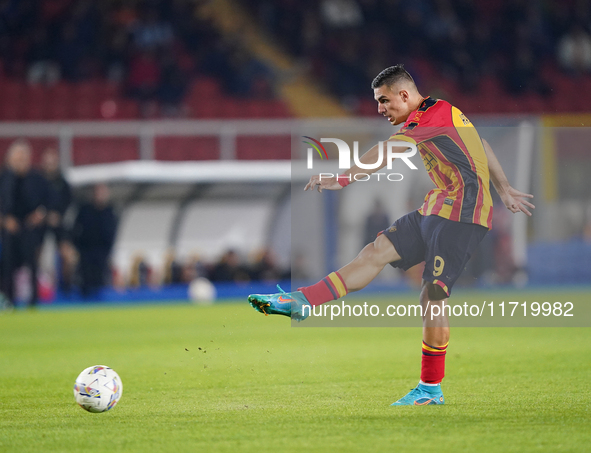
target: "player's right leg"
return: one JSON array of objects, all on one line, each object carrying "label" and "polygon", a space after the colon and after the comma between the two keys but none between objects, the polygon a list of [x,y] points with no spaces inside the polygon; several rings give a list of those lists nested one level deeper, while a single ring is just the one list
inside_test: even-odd
[{"label": "player's right leg", "polygon": [[374,242],[365,246],[355,259],[337,271],[343,279],[349,292],[357,291],[362,289],[370,283],[382,270],[388,264],[400,260],[400,256],[391,241],[385,236],[380,234]]},{"label": "player's right leg", "polygon": [[[421,374],[418,386],[405,396],[394,403],[393,406],[410,405],[444,404],[444,398],[441,389],[441,383],[445,374],[445,360],[449,337],[449,326],[448,317],[450,310],[447,300],[451,293],[451,289],[465,267],[471,255],[489,230],[480,225],[455,222],[436,216],[426,216],[421,223],[421,233],[426,245],[423,283],[420,299],[423,310],[423,333]],[[392,239],[398,244],[403,256],[408,251],[404,249],[405,244],[394,231]]]},{"label": "player's right leg", "polygon": [[369,284],[387,264],[400,259],[399,255],[391,241],[382,234],[372,243],[362,249],[355,259],[337,271],[330,274],[315,284],[307,287],[300,288],[296,291],[288,293],[281,293],[265,295],[255,294],[249,296],[248,301],[257,311],[267,314],[280,314],[292,317],[297,320],[305,319],[309,314],[312,307],[343,297],[350,292],[360,290]]},{"label": "player's right leg", "polygon": [[441,382],[444,376],[446,352],[450,333],[448,317],[444,307],[447,302],[447,294],[442,287],[429,281],[423,280],[420,298],[421,305],[423,309],[423,335],[421,372],[419,384],[406,395],[392,404],[392,406],[421,405],[440,405],[446,403],[441,388]]}]

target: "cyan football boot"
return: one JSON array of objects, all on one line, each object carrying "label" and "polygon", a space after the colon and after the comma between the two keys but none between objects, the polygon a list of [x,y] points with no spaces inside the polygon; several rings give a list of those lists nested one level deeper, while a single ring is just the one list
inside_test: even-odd
[{"label": "cyan football boot", "polygon": [[406,396],[391,404],[391,406],[420,405],[443,405],[445,402],[443,394],[440,385],[434,386],[428,386],[419,383],[416,388],[412,389]]},{"label": "cyan football boot", "polygon": [[[308,317],[312,309],[312,307],[302,292],[296,291],[288,293],[284,291],[277,284],[280,293],[272,294],[253,294],[248,296],[248,301],[253,308],[266,315],[271,314],[278,314],[290,317],[298,321],[302,321]],[[309,307],[304,310],[305,306]]]}]

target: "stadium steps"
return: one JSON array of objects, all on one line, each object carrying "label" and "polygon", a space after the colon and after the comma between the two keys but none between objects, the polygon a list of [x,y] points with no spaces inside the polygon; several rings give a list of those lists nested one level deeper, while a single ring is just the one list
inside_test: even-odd
[{"label": "stadium steps", "polygon": [[308,76],[299,69],[293,60],[274,43],[271,38],[264,35],[251,16],[240,4],[232,0],[217,0],[213,2],[208,2],[198,9],[198,13],[202,18],[211,20],[223,34],[240,36],[254,54],[259,58],[270,64],[281,74],[280,91],[281,96],[289,105],[292,112],[299,117],[343,117],[349,114],[333,97],[326,93]]}]

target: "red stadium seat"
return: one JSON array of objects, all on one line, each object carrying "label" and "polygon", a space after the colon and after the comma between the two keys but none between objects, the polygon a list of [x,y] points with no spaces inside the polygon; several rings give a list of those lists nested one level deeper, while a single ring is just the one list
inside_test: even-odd
[{"label": "red stadium seat", "polygon": [[289,105],[285,102],[281,100],[271,100],[270,103],[269,109],[272,114],[272,118],[289,118],[295,116],[291,112]]},{"label": "red stadium seat", "polygon": [[225,99],[222,94],[220,84],[214,78],[199,78],[192,83],[186,98],[186,102],[190,111],[189,116],[196,118],[216,118],[239,117],[239,113],[230,117],[229,108],[223,105]]},{"label": "red stadium seat", "polygon": [[571,94],[567,90],[567,92],[555,90],[553,94],[549,99],[549,113],[562,113],[571,112],[576,110],[576,106],[579,104],[580,100],[575,97],[573,98]]},{"label": "red stadium seat", "polygon": [[90,99],[84,98],[78,98],[74,105],[74,120],[94,120],[100,118],[100,106],[97,100]]},{"label": "red stadium seat", "polygon": [[361,99],[359,103],[356,113],[357,114],[362,116],[377,117],[378,114],[377,109],[378,107],[377,102],[366,99]]},{"label": "red stadium seat", "polygon": [[98,94],[98,99],[101,101],[107,100],[114,99],[120,96],[121,92],[121,88],[120,88],[119,84],[114,83],[107,81],[103,81],[97,86]]},{"label": "red stadium seat", "polygon": [[92,80],[73,85],[74,119],[79,120],[89,120],[101,118],[100,111],[99,99],[100,94],[101,82]]},{"label": "red stadium seat", "polygon": [[451,103],[457,108],[467,115],[471,115],[471,114],[479,112],[476,105],[477,99],[474,95],[468,95],[461,93],[455,94]]},{"label": "red stadium seat", "polygon": [[578,88],[578,91],[584,93],[591,93],[591,76],[584,76],[579,80],[577,84]]},{"label": "red stadium seat", "polygon": [[70,84],[64,83],[59,83],[49,89],[48,96],[48,119],[53,120],[68,120],[72,119],[74,115],[73,102],[73,91]]},{"label": "red stadium seat", "polygon": [[48,119],[48,112],[49,90],[46,86],[40,85],[28,85],[23,92],[23,119],[31,121],[40,121]]},{"label": "red stadium seat", "polygon": [[243,105],[246,113],[246,117],[255,118],[287,118],[291,116],[288,108],[286,104],[280,100],[251,100],[249,101],[244,101]]},{"label": "red stadium seat", "polygon": [[522,94],[522,96],[512,96],[507,98],[503,103],[503,113],[509,113],[516,114],[526,113],[527,109],[525,105],[525,98]]},{"label": "red stadium seat", "polygon": [[248,118],[262,118],[268,115],[268,110],[263,102],[259,100],[245,100],[242,105],[242,111],[244,112],[244,116]]},{"label": "red stadium seat", "polygon": [[73,161],[74,165],[83,165],[124,161],[131,160],[137,160],[139,157],[139,148],[138,139],[133,137],[78,137],[73,139]]},{"label": "red stadium seat", "polygon": [[418,83],[422,86],[429,86],[440,78],[440,74],[438,74],[433,65],[429,60],[422,58],[416,58],[409,64],[408,70],[413,74],[417,73],[415,77]]},{"label": "red stadium seat", "polygon": [[525,96],[523,104],[525,112],[535,114],[540,114],[546,112],[548,109],[548,103],[547,99],[542,98],[540,95],[531,93]]},{"label": "red stadium seat", "polygon": [[480,82],[480,90],[483,94],[487,94],[489,95],[491,94],[498,95],[504,92],[497,78],[490,76],[484,76]]},{"label": "red stadium seat", "polygon": [[23,116],[22,112],[23,102],[23,94],[25,90],[25,86],[24,82],[5,81],[2,85],[2,95],[0,98],[0,119],[4,121],[16,121],[21,120]]},{"label": "red stadium seat", "polygon": [[219,137],[188,137],[166,136],[159,136],[155,138],[155,156],[156,160],[173,161],[210,160],[216,160],[220,159],[219,142]]},{"label": "red stadium seat", "polygon": [[477,96],[478,99],[479,111],[483,113],[496,113],[504,111],[505,107],[504,105],[508,100],[506,95],[505,95],[499,82],[496,78],[489,76],[484,76],[480,82],[479,93]]},{"label": "red stadium seat", "polygon": [[199,100],[192,100],[192,103],[190,105],[191,112],[191,116],[197,118],[218,118],[222,117],[223,109],[223,100],[221,99],[203,98]]},{"label": "red stadium seat", "polygon": [[116,105],[116,111],[114,119],[129,120],[138,119],[140,116],[139,111],[139,107],[137,101],[129,99],[121,98],[115,99]]},{"label": "red stadium seat", "polygon": [[291,136],[260,136],[244,137],[237,137],[237,159],[291,159]]},{"label": "red stadium seat", "polygon": [[214,78],[207,77],[205,78],[199,78],[194,81],[191,85],[189,92],[189,97],[191,98],[195,97],[199,99],[204,98],[214,98],[218,97],[222,95],[221,87],[218,81]]},{"label": "red stadium seat", "polygon": [[248,118],[248,114],[245,110],[245,108],[247,101],[243,100],[239,100],[232,98],[221,98],[220,101],[216,103],[217,114],[218,114],[220,118],[234,118],[239,119]]}]

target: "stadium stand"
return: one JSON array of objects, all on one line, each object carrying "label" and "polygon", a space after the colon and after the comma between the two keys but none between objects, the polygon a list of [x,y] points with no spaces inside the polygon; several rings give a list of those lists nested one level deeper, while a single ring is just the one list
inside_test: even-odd
[{"label": "stadium stand", "polygon": [[[288,90],[281,90],[281,64],[248,47],[253,40],[240,40],[239,31],[218,25],[213,13],[205,14],[206,2],[178,1],[125,2],[86,0],[63,0],[48,3],[59,7],[47,7],[45,2],[8,0],[0,10],[0,22],[4,38],[0,51],[0,121],[123,119],[170,117],[205,118],[292,117]],[[425,0],[409,3],[397,1],[267,1],[236,0],[249,10],[256,24],[269,35],[269,41],[281,43],[286,56],[295,60],[300,67],[309,67],[312,78],[321,81],[353,115],[375,115],[375,104],[368,95],[368,81],[382,68],[396,62],[405,62],[425,92],[450,100],[465,111],[484,113],[547,113],[583,110],[591,85],[591,36],[588,29],[591,13],[585,2],[538,2]],[[376,33],[362,34],[361,29],[369,27]],[[348,13],[343,16],[335,13],[340,7]],[[399,17],[394,28],[388,24]]]},{"label": "stadium stand", "polygon": [[591,91],[582,89],[591,85],[591,36],[589,28],[591,12],[588,2],[536,2],[501,0],[472,1],[422,0],[407,2],[396,0],[333,0],[311,1],[239,0],[249,9],[260,25],[292,55],[310,67],[315,77],[323,81],[326,87],[356,114],[376,115],[375,104],[369,96],[368,82],[383,68],[402,61],[415,76],[422,92],[445,98],[468,113],[551,113],[583,110]]},{"label": "stadium stand", "polygon": [[[94,0],[65,0],[49,2],[8,0],[0,8],[0,30],[4,38],[0,51],[0,120],[14,121],[128,119],[147,117],[229,118],[246,117],[290,117],[291,113],[284,101],[275,98],[275,74],[266,64],[253,56],[235,37],[221,36],[209,19],[200,16],[201,2],[184,1],[174,2],[101,2]],[[53,8],[46,5],[61,5]]]}]

